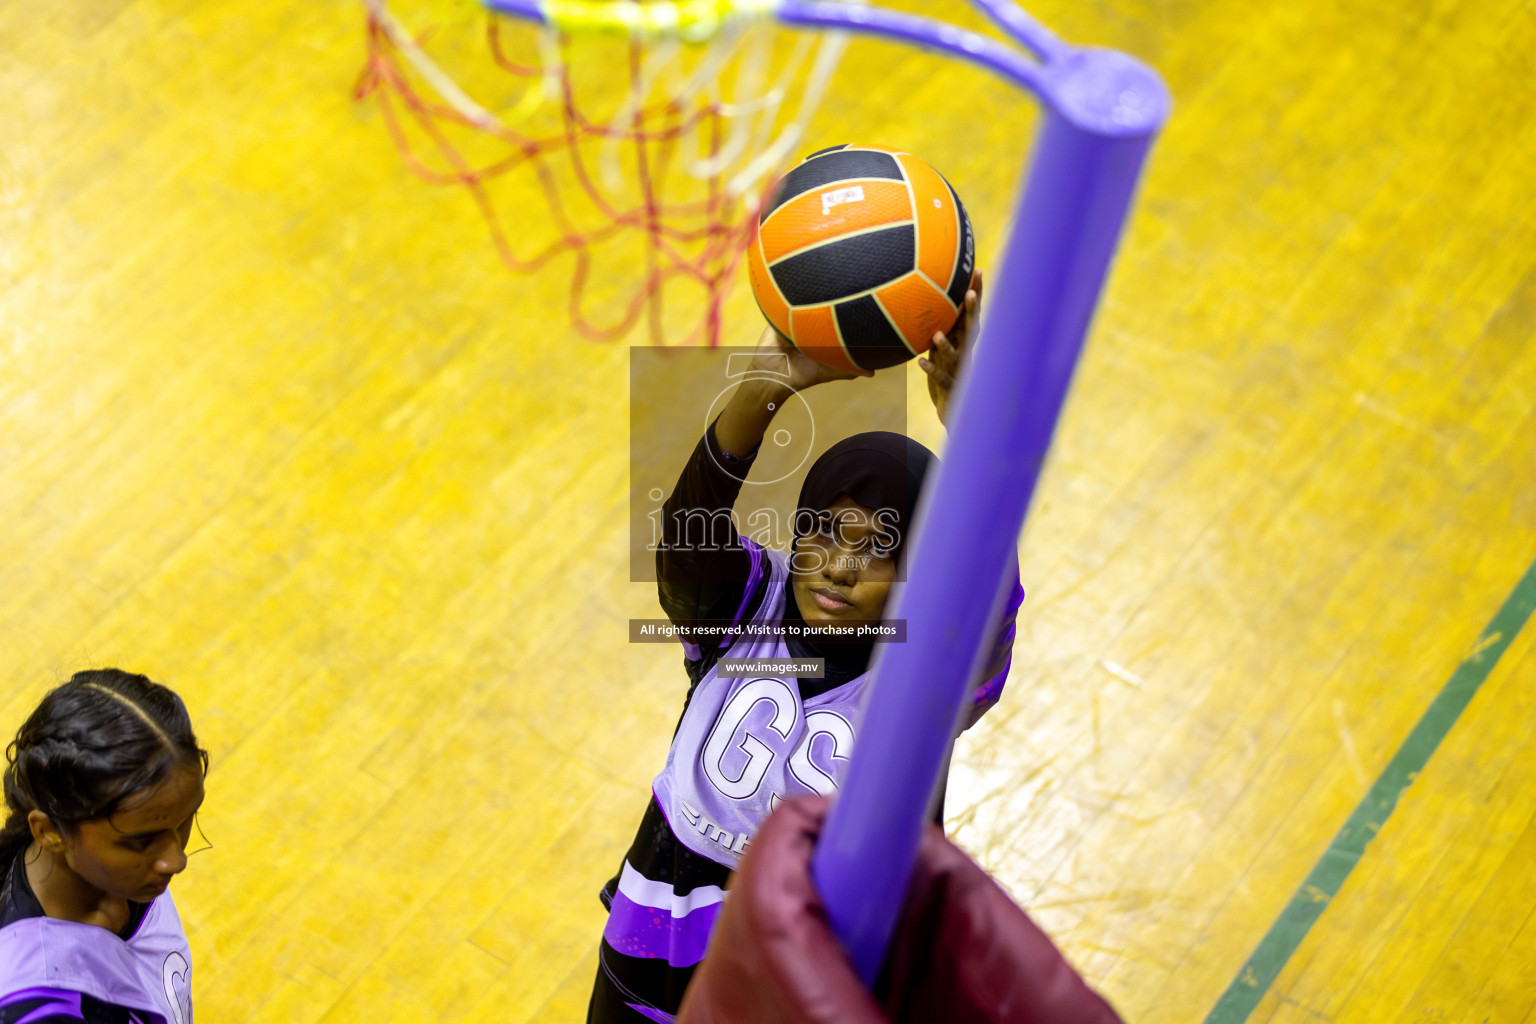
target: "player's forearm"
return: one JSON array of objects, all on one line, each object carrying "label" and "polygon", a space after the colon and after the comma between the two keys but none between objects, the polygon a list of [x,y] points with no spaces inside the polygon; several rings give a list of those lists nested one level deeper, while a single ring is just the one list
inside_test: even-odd
[{"label": "player's forearm", "polygon": [[750,461],[743,461],[738,476],[724,469],[725,460],[718,453],[718,439],[712,444],[708,431],[694,450],[662,508],[662,536],[656,552],[658,588],[661,605],[673,622],[691,622],[704,618],[727,590],[739,599],[751,569],[750,557],[741,545],[730,514]]},{"label": "player's forearm", "polygon": [[792,393],[788,387],[773,381],[753,378],[742,382],[732,395],[715,424],[716,439],[722,451],[741,458],[751,455],[759,446],[777,410]]}]

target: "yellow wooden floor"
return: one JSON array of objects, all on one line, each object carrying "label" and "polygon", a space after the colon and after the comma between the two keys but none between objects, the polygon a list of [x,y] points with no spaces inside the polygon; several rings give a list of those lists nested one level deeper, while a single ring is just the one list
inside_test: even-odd
[{"label": "yellow wooden floor", "polygon": [[[402,167],[373,107],[350,96],[363,59],[361,5],[335,0],[0,0],[0,728],[11,731],[47,686],[88,665],[139,669],[185,693],[214,762],[203,825],[215,848],[197,855],[176,890],[196,956],[196,998],[203,1021],[576,1021],[583,1013],[602,916],[595,894],[626,846],[679,710],[683,679],[674,650],[626,643],[626,620],[656,614],[652,592],[626,574],[627,350],[581,341],[565,324],[566,261],[522,279],[500,269],[467,197],[421,184]],[[1536,10],[1529,2],[1047,0],[1032,9],[1067,38],[1138,53],[1167,76],[1177,111],[1154,157],[1022,551],[1027,600],[1005,701],[960,747],[949,804],[956,834],[1034,913],[1131,1021],[1202,1021],[1536,556]],[[1252,1015],[1252,1021],[1536,1021],[1536,626],[1524,627]],[[977,221],[983,265],[996,254],[1033,116],[981,73],[882,43],[853,43],[805,148],[864,139],[924,154],[953,180]],[[758,316],[743,288],[729,302],[726,341],[750,342]],[[912,370],[912,431],[939,440]],[[923,7],[975,24],[955,3]]]}]

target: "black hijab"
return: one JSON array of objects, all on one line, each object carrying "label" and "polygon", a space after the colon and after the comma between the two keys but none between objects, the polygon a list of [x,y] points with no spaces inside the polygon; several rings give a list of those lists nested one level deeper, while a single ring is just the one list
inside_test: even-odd
[{"label": "black hijab", "polygon": [[[793,523],[796,543],[814,527],[817,513],[826,511],[844,495],[871,510],[887,510],[897,542],[891,556],[899,561],[910,532],[921,487],[936,458],[924,445],[899,433],[875,431],[854,435],[829,448],[813,464],[802,485]],[[809,697],[855,678],[866,670],[874,644],[791,639],[787,642],[793,656],[825,658],[825,679],[801,679],[802,697]],[[804,624],[792,589],[786,596],[785,625]]]}]

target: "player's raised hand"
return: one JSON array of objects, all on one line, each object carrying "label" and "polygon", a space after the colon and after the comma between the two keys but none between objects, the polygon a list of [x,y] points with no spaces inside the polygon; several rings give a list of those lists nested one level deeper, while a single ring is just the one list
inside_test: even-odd
[{"label": "player's raised hand", "polygon": [[939,332],[935,334],[927,357],[919,357],[918,364],[928,376],[928,390],[941,424],[947,424],[946,417],[949,399],[959,373],[962,360],[969,340],[979,328],[979,302],[983,286],[982,273],[977,270],[974,287],[966,293],[959,318],[949,333]]},{"label": "player's raised hand", "polygon": [[787,385],[798,391],[823,382],[873,375],[873,371],[862,372],[836,369],[813,360],[797,349],[770,325],[762,334],[754,361],[754,369],[775,374],[784,374],[787,359],[788,374]]}]

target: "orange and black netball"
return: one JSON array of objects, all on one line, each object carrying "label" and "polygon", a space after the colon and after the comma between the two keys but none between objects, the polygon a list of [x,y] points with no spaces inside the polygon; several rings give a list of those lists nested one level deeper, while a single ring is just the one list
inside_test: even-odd
[{"label": "orange and black netball", "polygon": [[878,147],[843,145],[815,152],[786,174],[759,215],[757,233],[748,250],[749,277],[758,305],[776,330],[812,359],[842,369],[876,370],[904,362],[927,350],[934,333],[953,328],[974,275],[974,241],[970,221],[956,193],[937,171],[911,154]]}]

